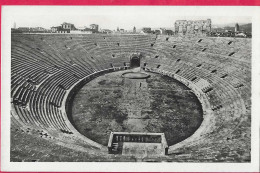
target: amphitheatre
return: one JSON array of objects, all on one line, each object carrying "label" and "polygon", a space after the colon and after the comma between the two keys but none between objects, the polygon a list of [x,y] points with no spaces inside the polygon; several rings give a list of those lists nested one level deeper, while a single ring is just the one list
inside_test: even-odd
[{"label": "amphitheatre", "polygon": [[[12,34],[11,39],[11,154],[10,158],[11,162],[133,162],[137,161],[152,162],[251,162],[251,39],[247,38],[222,37],[182,36],[123,34]],[[160,155],[154,154],[143,156],[109,153],[107,146],[111,132],[137,133],[164,133],[168,145],[166,154]],[[143,138],[135,139],[140,142]],[[158,140],[154,136],[153,141]]]}]

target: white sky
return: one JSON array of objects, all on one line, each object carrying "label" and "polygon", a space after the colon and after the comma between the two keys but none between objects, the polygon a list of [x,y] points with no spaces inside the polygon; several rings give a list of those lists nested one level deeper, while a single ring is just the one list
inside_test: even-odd
[{"label": "white sky", "polygon": [[[214,25],[218,24],[243,23],[251,23],[251,17],[239,16],[239,11],[235,11],[233,16],[229,11],[229,16],[225,16],[225,8],[222,7],[223,12],[215,8],[211,12],[210,7],[207,7],[202,9],[198,7],[187,7],[190,8],[198,8],[197,12],[190,13],[186,6],[184,11],[181,9],[185,7],[174,7],[166,6],[162,7],[140,6],[73,6],[9,6],[7,8],[12,16],[9,17],[12,27],[14,22],[16,22],[16,27],[34,27],[38,26],[46,28],[50,28],[52,26],[58,26],[64,22],[74,23],[76,27],[87,26],[93,23],[98,24],[100,28],[114,30],[118,27],[123,28],[128,30],[133,28],[134,25],[138,29],[145,27],[159,28],[160,27],[174,27],[175,20],[204,20],[208,18],[212,19],[212,24]],[[212,14],[218,14],[213,16]]]}]

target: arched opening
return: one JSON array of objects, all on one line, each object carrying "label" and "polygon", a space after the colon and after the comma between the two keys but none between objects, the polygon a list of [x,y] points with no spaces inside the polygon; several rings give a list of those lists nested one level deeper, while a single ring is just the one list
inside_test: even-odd
[{"label": "arched opening", "polygon": [[132,68],[139,67],[140,67],[140,57],[136,56],[133,56],[132,58],[131,56],[130,65]]}]

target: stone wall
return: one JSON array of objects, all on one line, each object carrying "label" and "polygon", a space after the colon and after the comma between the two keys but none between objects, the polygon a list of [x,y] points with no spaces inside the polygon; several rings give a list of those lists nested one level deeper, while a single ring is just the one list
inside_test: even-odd
[{"label": "stone wall", "polygon": [[210,32],[211,30],[211,19],[206,19],[208,20],[197,20],[193,21],[189,20],[177,20],[175,23],[175,33],[184,34],[188,34],[203,33]]}]

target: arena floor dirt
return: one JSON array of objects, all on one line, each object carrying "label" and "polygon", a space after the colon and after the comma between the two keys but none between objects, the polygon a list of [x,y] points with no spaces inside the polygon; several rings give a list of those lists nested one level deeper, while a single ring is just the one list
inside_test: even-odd
[{"label": "arena floor dirt", "polygon": [[202,121],[202,109],[198,100],[191,90],[179,82],[172,78],[149,72],[150,78],[144,79],[134,79],[122,78],[121,75],[128,71],[118,71],[101,76],[91,81],[82,87],[75,96],[71,106],[71,115],[72,122],[78,131],[92,140],[97,142],[106,146],[111,131],[138,132],[152,132],[165,133],[168,145],[172,145],[181,141],[192,135],[200,125]]}]

